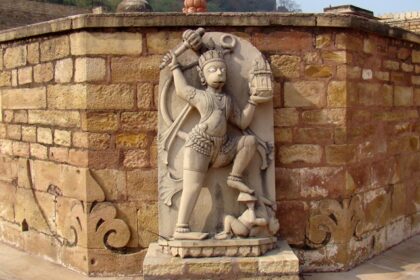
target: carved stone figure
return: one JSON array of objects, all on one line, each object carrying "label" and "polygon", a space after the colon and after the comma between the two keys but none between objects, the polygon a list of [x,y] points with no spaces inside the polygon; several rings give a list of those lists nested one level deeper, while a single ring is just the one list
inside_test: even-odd
[{"label": "carved stone figure", "polygon": [[[273,134],[272,115],[264,116],[272,112],[272,82],[271,71],[268,63],[259,52],[248,43],[232,35],[214,32],[206,34],[202,28],[196,31],[188,30],[183,34],[184,42],[177,48],[164,56],[162,64],[161,81],[159,139],[159,189],[162,202],[160,206],[160,234],[178,240],[203,240],[216,234],[223,223],[223,231],[214,237],[219,240],[227,239],[233,236],[248,237],[262,237],[273,236],[278,230],[274,212],[276,208],[274,192]],[[192,228],[197,222],[197,214],[208,220],[206,225]],[[205,210],[199,208],[205,204],[212,206],[208,210],[216,215],[205,217]],[[203,195],[203,188],[210,190],[212,196],[200,199]],[[257,111],[261,105],[267,111]],[[241,203],[248,205],[244,212]],[[239,193],[238,201],[232,198]],[[266,122],[268,126],[264,128],[264,117]],[[174,195],[181,191],[180,197]]]}]

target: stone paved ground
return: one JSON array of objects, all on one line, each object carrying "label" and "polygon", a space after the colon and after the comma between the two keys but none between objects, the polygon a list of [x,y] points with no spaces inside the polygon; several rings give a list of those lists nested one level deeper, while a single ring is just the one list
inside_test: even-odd
[{"label": "stone paved ground", "polygon": [[[336,273],[324,273],[306,274],[303,276],[304,280],[420,280],[420,235],[417,235],[383,254],[348,272]],[[13,248],[0,244],[0,280],[50,280],[54,279],[67,280],[83,280],[92,279],[66,269],[37,257],[29,255]],[[93,278],[95,279],[118,280],[141,280],[141,277],[122,277],[118,278]]]}]

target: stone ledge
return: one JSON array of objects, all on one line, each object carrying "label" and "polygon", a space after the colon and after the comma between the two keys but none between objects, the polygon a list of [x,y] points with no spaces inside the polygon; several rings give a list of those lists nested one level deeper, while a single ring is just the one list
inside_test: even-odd
[{"label": "stone ledge", "polygon": [[158,279],[204,279],[237,279],[270,279],[299,280],[299,260],[285,241],[280,241],[277,245],[278,249],[271,251],[264,256],[256,257],[224,257],[202,258],[187,258],[183,259],[164,254],[158,244],[154,243],[150,245],[143,263],[143,275],[145,280]]},{"label": "stone ledge", "polygon": [[347,15],[315,14],[289,13],[205,13],[201,14],[185,15],[181,13],[132,13],[128,14],[84,14],[16,28],[7,30],[0,32],[0,43],[20,39],[74,30],[93,29],[123,27],[129,28],[160,27],[186,27],[201,26],[206,27],[215,26],[250,27],[279,26],[308,27],[321,27],[344,28],[352,29],[376,33],[380,35],[404,40],[416,43],[420,43],[420,35],[397,27],[392,27],[379,21],[362,18],[357,16]]}]

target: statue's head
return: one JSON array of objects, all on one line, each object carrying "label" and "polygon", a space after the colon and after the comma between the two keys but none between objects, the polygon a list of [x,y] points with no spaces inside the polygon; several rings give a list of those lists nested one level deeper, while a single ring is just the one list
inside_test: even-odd
[{"label": "statue's head", "polygon": [[224,85],[226,81],[226,64],[223,56],[223,52],[215,50],[211,50],[202,54],[199,59],[199,63],[198,70],[201,81],[202,84],[217,89],[221,89]]}]

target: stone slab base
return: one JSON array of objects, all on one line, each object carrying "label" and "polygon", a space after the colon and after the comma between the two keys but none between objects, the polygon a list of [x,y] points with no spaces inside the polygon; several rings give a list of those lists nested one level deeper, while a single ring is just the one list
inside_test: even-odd
[{"label": "stone slab base", "polygon": [[243,280],[247,279],[294,280],[299,280],[299,260],[285,241],[278,241],[277,248],[260,257],[220,257],[198,258],[187,258],[173,257],[165,253],[162,248],[156,242],[150,245],[143,263],[143,272],[145,280],[156,279],[165,279],[169,280],[176,279],[239,279]]},{"label": "stone slab base", "polygon": [[185,258],[186,257],[221,257],[225,256],[232,257],[255,257],[260,256],[273,249],[276,248],[277,238],[273,237],[268,237],[264,238],[231,239],[225,240],[217,240],[213,239],[196,241],[186,240],[170,240],[172,241],[160,240],[158,243],[164,253],[177,257]]}]

